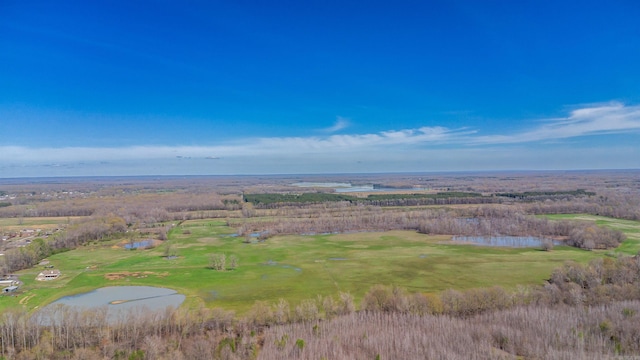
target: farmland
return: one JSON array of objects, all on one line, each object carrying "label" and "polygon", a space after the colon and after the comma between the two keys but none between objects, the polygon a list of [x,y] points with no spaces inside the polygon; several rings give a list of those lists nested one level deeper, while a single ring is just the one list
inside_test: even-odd
[{"label": "farmland", "polygon": [[[22,295],[4,299],[2,307],[21,305],[33,310],[62,296],[114,285],[145,285],[169,287],[187,295],[186,306],[222,307],[243,313],[257,300],[274,302],[281,298],[296,303],[316,295],[335,295],[339,292],[349,292],[359,299],[374,284],[396,285],[418,292],[436,293],[448,289],[467,289],[497,285],[512,289],[519,285],[543,284],[553,269],[570,260],[582,262],[605,255],[605,251],[586,251],[562,245],[547,253],[537,248],[496,248],[451,243],[451,235],[426,235],[410,231],[364,232],[341,234],[276,236],[265,241],[254,239],[246,242],[221,220],[186,220],[170,231],[168,240],[158,247],[151,249],[125,250],[120,240],[91,245],[54,255],[47,259],[64,273],[62,277],[54,282],[40,283],[33,280],[42,267],[35,267],[19,273],[24,285]],[[555,217],[592,221],[623,230],[630,237],[618,250],[627,252],[635,251],[640,241],[636,238],[640,224],[634,221],[579,215],[564,215]],[[209,256],[215,252],[238,256],[240,264],[236,270],[216,271],[209,268]],[[177,258],[168,260],[164,255],[168,246],[174,248]],[[122,274],[111,281],[108,274]]]}]

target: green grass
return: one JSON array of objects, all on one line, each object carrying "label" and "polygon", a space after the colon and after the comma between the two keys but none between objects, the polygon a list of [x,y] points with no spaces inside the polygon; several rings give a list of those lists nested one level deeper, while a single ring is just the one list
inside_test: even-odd
[{"label": "green grass", "polygon": [[[412,291],[437,292],[451,288],[462,289],[500,285],[510,289],[519,284],[542,284],[549,276],[552,270],[568,260],[583,262],[604,254],[565,247],[557,247],[550,253],[531,248],[497,248],[451,244],[449,236],[430,236],[408,231],[399,231],[306,236],[279,236],[260,243],[245,244],[242,238],[229,236],[234,230],[227,227],[223,221],[199,220],[185,222],[170,232],[168,241],[157,248],[146,250],[125,250],[118,245],[120,239],[50,256],[49,261],[64,273],[60,279],[48,282],[38,282],[33,279],[43,268],[38,267],[20,272],[24,285],[16,296],[0,296],[0,310],[20,306],[30,310],[40,307],[62,296],[84,292],[104,286],[123,285],[146,285],[172,288],[187,296],[185,307],[205,306],[232,309],[242,313],[252,306],[255,300],[275,301],[282,297],[294,304],[317,295],[333,295],[341,291],[351,292],[358,301],[373,284],[391,284],[405,287]],[[223,253],[240,258],[239,269],[219,272],[208,269],[210,253]],[[137,271],[139,276],[125,276],[116,280],[108,280],[105,274]],[[177,250],[178,258],[173,260],[163,258],[165,247],[170,244]]]}]

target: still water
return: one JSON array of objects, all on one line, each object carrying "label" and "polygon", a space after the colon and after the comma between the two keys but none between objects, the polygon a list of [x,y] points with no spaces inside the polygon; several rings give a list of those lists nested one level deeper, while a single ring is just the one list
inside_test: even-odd
[{"label": "still water", "polygon": [[169,306],[176,308],[180,306],[185,299],[185,295],[179,294],[175,290],[164,288],[145,286],[113,286],[101,288],[85,293],[70,296],[66,296],[59,299],[43,308],[44,311],[53,309],[61,304],[69,306],[75,309],[82,309],[106,307],[110,317],[138,308],[144,308],[150,310],[159,310],[164,309]]},{"label": "still water", "polygon": [[[506,247],[541,247],[545,239],[543,238],[531,236],[455,236],[451,239],[455,242],[485,246]],[[553,245],[560,245],[563,243],[556,241],[552,241]]]}]

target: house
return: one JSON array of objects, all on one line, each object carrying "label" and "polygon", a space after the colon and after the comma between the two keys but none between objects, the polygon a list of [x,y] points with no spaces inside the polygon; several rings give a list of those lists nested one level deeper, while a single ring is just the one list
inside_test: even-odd
[{"label": "house", "polygon": [[13,279],[3,279],[1,280],[0,281],[0,286],[14,286],[18,284],[18,281]]},{"label": "house", "polygon": [[14,286],[16,285],[12,286],[6,287],[3,289],[3,294],[15,292],[18,288],[18,286]]},{"label": "house", "polygon": [[56,279],[61,275],[60,270],[56,269],[51,269],[53,270],[45,270],[40,273],[36,278],[36,280],[41,281],[55,280]]}]

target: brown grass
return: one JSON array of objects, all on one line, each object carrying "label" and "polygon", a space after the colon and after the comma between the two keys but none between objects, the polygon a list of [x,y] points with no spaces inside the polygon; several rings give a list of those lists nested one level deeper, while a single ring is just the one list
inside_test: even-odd
[{"label": "brown grass", "polygon": [[144,278],[150,275],[154,275],[158,277],[165,277],[169,275],[169,272],[157,273],[148,271],[140,272],[133,272],[123,271],[125,272],[108,273],[103,276],[108,280],[120,280],[124,279],[128,277],[139,278]]}]

